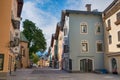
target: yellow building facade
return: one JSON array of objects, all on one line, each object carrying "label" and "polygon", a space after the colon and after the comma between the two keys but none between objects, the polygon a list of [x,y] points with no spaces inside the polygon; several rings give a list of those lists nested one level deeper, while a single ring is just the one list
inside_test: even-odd
[{"label": "yellow building facade", "polygon": [[0,16],[0,38],[1,36],[0,43],[0,79],[4,80],[10,71],[10,74],[13,70],[14,71],[15,60],[15,56],[19,53],[19,39],[20,35],[19,37],[20,32],[19,34],[20,22],[21,18],[20,17],[23,4],[23,0],[0,0],[0,11],[1,9]]},{"label": "yellow building facade", "polygon": [[103,14],[103,18],[105,26],[104,28],[105,32],[105,49],[106,47],[105,52],[105,67],[110,73],[117,74],[119,73],[120,75],[120,0],[115,0],[104,10]]},{"label": "yellow building facade", "polygon": [[17,58],[19,59],[16,61],[17,65],[16,63],[17,68],[26,68],[30,67],[29,53],[28,42],[29,42],[26,38],[22,32],[20,34],[20,53],[19,53]]}]

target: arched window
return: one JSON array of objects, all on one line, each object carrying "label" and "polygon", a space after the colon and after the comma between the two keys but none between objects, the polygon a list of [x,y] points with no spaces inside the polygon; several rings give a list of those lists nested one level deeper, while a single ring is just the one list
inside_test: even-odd
[{"label": "arched window", "polygon": [[112,70],[113,74],[117,74],[117,62],[115,58],[112,58],[111,62],[112,64]]},{"label": "arched window", "polygon": [[101,27],[100,23],[96,23],[98,24],[95,24],[96,30],[96,34],[102,33],[101,32]]},{"label": "arched window", "polygon": [[88,31],[87,23],[83,22],[80,24],[80,27],[81,31],[79,32],[83,33],[87,33]]}]

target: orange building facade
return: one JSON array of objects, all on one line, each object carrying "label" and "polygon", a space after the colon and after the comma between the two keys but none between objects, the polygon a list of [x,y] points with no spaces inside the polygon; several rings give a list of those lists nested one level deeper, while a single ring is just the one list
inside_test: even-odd
[{"label": "orange building facade", "polygon": [[20,33],[19,29],[20,27],[20,23],[21,17],[20,19],[21,13],[21,12],[23,4],[23,0],[1,0],[0,3],[0,11],[1,9],[0,16],[0,38],[1,36],[0,43],[0,79],[5,80],[7,75],[8,75],[9,71],[11,75],[11,72],[14,71],[15,61],[15,57],[19,52],[19,43]]}]

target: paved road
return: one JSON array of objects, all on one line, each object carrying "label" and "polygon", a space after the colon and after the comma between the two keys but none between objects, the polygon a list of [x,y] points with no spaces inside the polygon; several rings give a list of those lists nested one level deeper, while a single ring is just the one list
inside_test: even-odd
[{"label": "paved road", "polygon": [[56,70],[58,69],[44,68],[34,68],[32,69],[22,69],[18,70],[10,76],[9,75],[9,79],[7,80],[120,80],[120,75],[105,74],[101,74],[89,73],[68,73],[64,71]]}]

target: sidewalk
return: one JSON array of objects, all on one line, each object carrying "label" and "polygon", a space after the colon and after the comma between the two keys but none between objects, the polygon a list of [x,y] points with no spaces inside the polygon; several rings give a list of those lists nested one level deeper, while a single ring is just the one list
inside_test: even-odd
[{"label": "sidewalk", "polygon": [[45,67],[47,68],[38,68],[24,69],[17,69],[17,71],[11,74],[12,75],[8,77],[8,80],[120,80],[120,75],[106,74],[102,74],[88,73],[68,73],[64,71],[56,69],[49,68]]},{"label": "sidewalk", "polygon": [[17,69],[16,71],[11,73],[12,74],[8,76],[8,80],[27,80],[27,77],[30,76],[31,72],[32,74],[33,69]]}]

